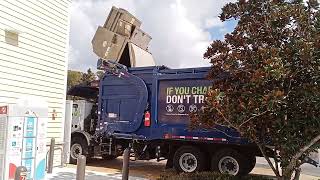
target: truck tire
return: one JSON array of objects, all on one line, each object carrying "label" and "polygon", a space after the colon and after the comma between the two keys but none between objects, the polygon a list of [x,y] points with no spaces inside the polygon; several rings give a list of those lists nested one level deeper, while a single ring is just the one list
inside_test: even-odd
[{"label": "truck tire", "polygon": [[228,174],[236,176],[240,176],[245,175],[249,173],[248,171],[250,168],[250,164],[247,160],[246,156],[244,156],[237,151],[233,149],[221,149],[212,156],[211,164],[211,168],[213,171],[217,171],[224,174]]},{"label": "truck tire", "polygon": [[117,158],[119,156],[113,155],[104,154],[102,155],[101,155],[104,160],[112,160]]},{"label": "truck tire", "polygon": [[201,171],[205,168],[206,163],[204,157],[204,153],[203,153],[197,148],[190,146],[181,146],[175,153],[173,159],[173,165],[177,172],[184,172],[189,173]]},{"label": "truck tire", "polygon": [[88,145],[86,141],[79,137],[76,137],[72,138],[70,150],[70,163],[73,164],[77,164],[77,158],[81,155],[88,155]]}]

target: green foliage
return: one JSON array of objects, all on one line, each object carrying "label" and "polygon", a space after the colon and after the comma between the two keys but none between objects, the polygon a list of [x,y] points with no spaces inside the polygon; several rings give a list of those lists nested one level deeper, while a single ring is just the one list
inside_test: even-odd
[{"label": "green foliage", "polygon": [[265,176],[252,175],[248,175],[243,177],[237,177],[225,174],[221,174],[216,172],[204,172],[189,174],[191,173],[184,173],[178,174],[171,172],[167,172],[167,170],[164,174],[163,172],[158,179],[159,180],[268,180],[272,179]]},{"label": "green foliage", "polygon": [[93,73],[91,69],[89,68],[86,73],[78,71],[68,70],[67,86],[67,90],[68,90],[72,87],[76,85],[83,84],[88,85],[103,73],[102,71],[98,72],[100,71],[97,72],[97,76]]},{"label": "green foliage", "polygon": [[[275,161],[280,161],[284,178],[288,178],[301,164],[301,160],[317,147],[315,143],[320,136],[320,23],[320,14],[317,0],[310,0],[305,4],[299,0],[254,0],[250,1],[241,0],[237,2],[228,4],[222,8],[220,19],[224,21],[231,19],[239,20],[234,32],[225,35],[224,41],[216,40],[209,47],[203,57],[211,59],[212,67],[210,78],[214,78],[224,72],[229,75],[227,79],[216,81],[213,86],[213,90],[208,94],[207,105],[203,113],[194,116],[192,126],[202,125],[209,127],[216,125],[225,125],[236,129],[245,137],[258,144],[263,152],[267,144],[266,139],[270,140],[275,147],[277,157]],[[306,150],[300,149],[306,146]]]},{"label": "green foliage", "polygon": [[[90,68],[89,68],[86,73],[85,73],[78,71],[68,70],[67,87],[67,91],[74,86],[81,84],[84,85],[90,85],[91,82],[95,80],[96,80],[96,75],[92,72]],[[80,97],[72,96],[68,96],[67,94],[67,99],[77,100],[79,99],[83,99]]]},{"label": "green foliage", "polygon": [[100,79],[104,76],[105,72],[103,71],[97,71],[96,74],[97,78]]},{"label": "green foliage", "polygon": [[87,70],[87,73],[83,73],[82,76],[81,80],[83,84],[89,85],[92,81],[96,80],[96,76],[92,71],[90,68]]},{"label": "green foliage", "polygon": [[67,85],[67,90],[68,90],[72,87],[76,85],[81,83],[82,73],[82,72],[70,70],[68,70]]}]

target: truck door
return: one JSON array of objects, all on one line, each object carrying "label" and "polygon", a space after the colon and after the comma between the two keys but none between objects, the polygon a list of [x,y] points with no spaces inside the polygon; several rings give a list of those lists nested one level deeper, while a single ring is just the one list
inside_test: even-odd
[{"label": "truck door", "polygon": [[99,105],[100,109],[99,122],[102,127],[103,131],[120,132],[128,133],[136,131],[142,123],[143,116],[147,105],[148,93],[146,85],[142,79],[129,73],[124,73],[126,74],[120,76],[110,75],[106,75],[102,80],[100,84],[100,92]]}]

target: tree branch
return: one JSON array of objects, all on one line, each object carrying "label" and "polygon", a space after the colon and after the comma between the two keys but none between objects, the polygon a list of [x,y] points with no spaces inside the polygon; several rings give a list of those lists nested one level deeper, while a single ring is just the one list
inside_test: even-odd
[{"label": "tree branch", "polygon": [[269,165],[277,177],[281,177],[280,174],[279,170],[276,169],[273,164],[270,160],[270,159],[266,154],[265,150],[264,149],[260,143],[256,143],[265,159],[266,159]]},{"label": "tree branch", "polygon": [[220,110],[216,108],[217,111],[229,125],[235,129],[239,131],[239,128],[237,128],[234,126],[233,125],[224,115]]},{"label": "tree branch", "polygon": [[314,138],[307,144],[300,149],[293,157],[291,160],[290,164],[288,166],[289,169],[292,169],[296,163],[297,161],[303,154],[305,152],[312,146],[320,140],[320,134],[318,135]]},{"label": "tree branch", "polygon": [[303,160],[302,159],[299,163],[298,161],[298,166],[296,167],[299,167],[303,164],[307,162]]},{"label": "tree branch", "polygon": [[299,180],[300,175],[301,171],[301,168],[297,168],[295,171],[295,174],[293,180]]},{"label": "tree branch", "polygon": [[253,119],[264,114],[268,112],[268,111],[269,110],[265,111],[259,114],[253,116],[248,119],[244,122],[239,125],[239,128],[243,125],[247,123]]},{"label": "tree branch", "polygon": [[274,158],[276,170],[279,172],[279,164],[277,152],[277,150],[275,147],[274,152]]}]

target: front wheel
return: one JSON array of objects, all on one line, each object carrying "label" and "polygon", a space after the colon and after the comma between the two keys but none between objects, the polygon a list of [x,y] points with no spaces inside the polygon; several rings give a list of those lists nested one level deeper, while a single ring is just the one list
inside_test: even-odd
[{"label": "front wheel", "polygon": [[224,174],[228,174],[236,176],[239,176],[248,174],[249,165],[246,161],[246,160],[245,156],[244,156],[237,151],[233,149],[223,149],[217,152],[212,156],[211,165],[212,170],[217,171]]},{"label": "front wheel", "polygon": [[76,137],[72,139],[70,150],[70,163],[72,164],[76,164],[77,162],[77,158],[81,155],[87,155],[88,153],[88,146],[86,142],[82,139],[78,137]]},{"label": "front wheel", "polygon": [[190,146],[182,146],[176,151],[174,156],[173,163],[174,168],[179,172],[183,172],[190,173],[194,172],[201,171],[203,170],[206,164],[204,158],[204,154],[197,148]]}]

